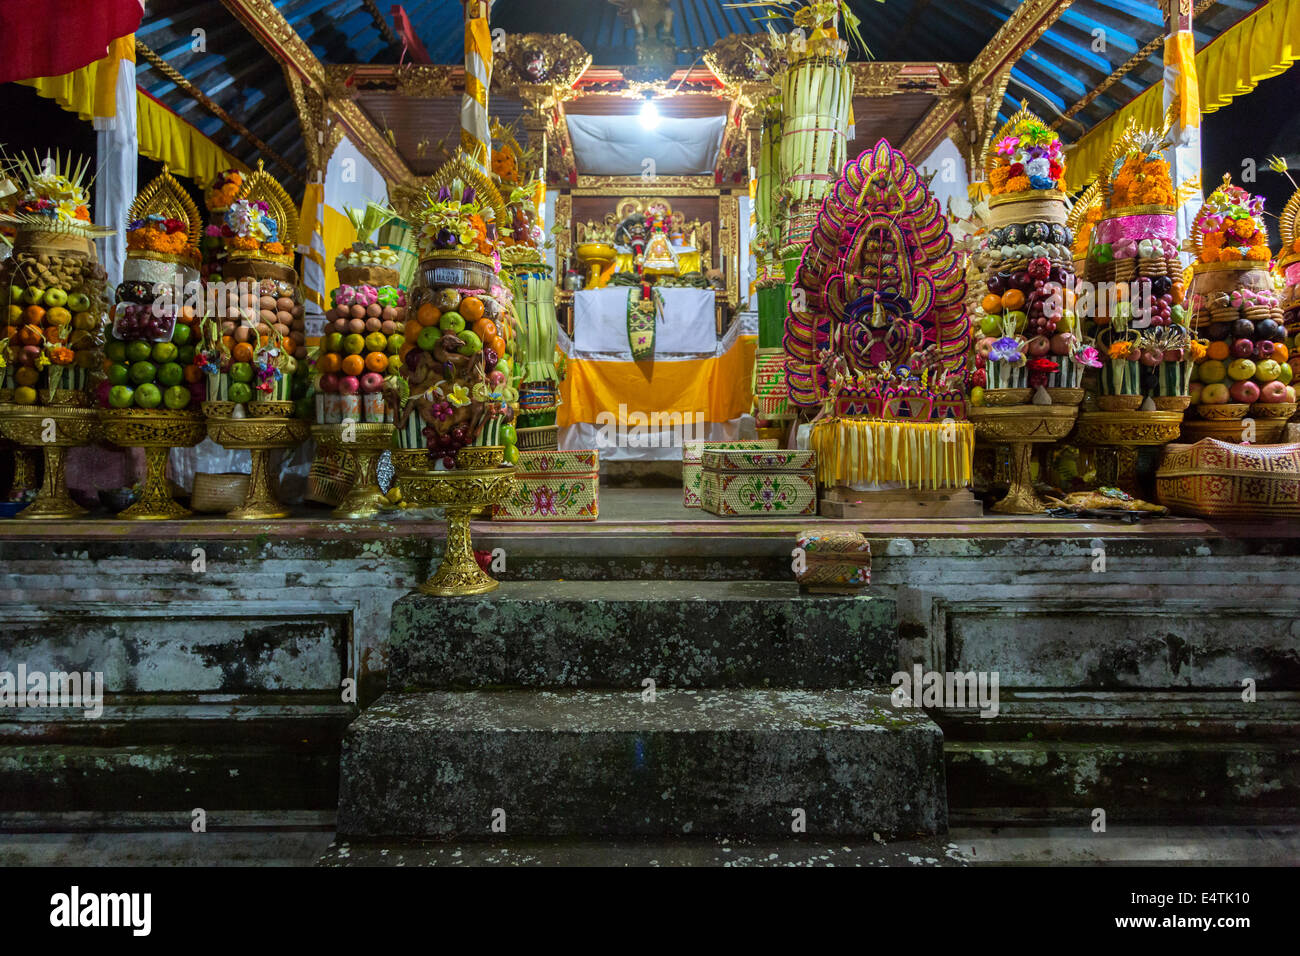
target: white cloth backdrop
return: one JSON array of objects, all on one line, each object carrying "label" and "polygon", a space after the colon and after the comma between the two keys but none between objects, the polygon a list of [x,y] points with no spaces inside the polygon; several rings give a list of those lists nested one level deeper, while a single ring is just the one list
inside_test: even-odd
[{"label": "white cloth backdrop", "polygon": [[[660,290],[665,307],[656,319],[655,359],[701,358],[714,355],[717,347],[714,294],[711,290],[679,288]],[[624,287],[580,291],[575,293],[574,340],[575,358],[615,361],[632,361],[627,333],[627,312],[629,295],[639,295],[641,290]]]},{"label": "white cloth backdrop", "polygon": [[579,171],[588,175],[707,175],[713,173],[723,137],[726,117],[681,118],[663,117],[654,129],[646,129],[637,115],[601,116],[568,114],[567,121]]},{"label": "white cloth backdrop", "polygon": [[114,234],[96,241],[99,258],[108,275],[110,288],[115,288],[122,280],[125,257],[125,226],[130,207],[137,193],[138,138],[135,63],[127,58],[119,62],[116,83],[117,116],[107,118],[95,118],[94,123],[97,133],[97,153],[100,163],[95,180],[94,214],[97,224],[115,229]]}]

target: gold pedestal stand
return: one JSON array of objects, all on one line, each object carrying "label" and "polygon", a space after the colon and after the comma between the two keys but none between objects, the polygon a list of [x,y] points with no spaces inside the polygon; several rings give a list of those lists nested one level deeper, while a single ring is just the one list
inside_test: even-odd
[{"label": "gold pedestal stand", "polygon": [[228,517],[238,520],[275,519],[289,517],[289,511],[278,501],[274,481],[270,472],[270,458],[273,451],[295,447],[308,436],[309,428],[307,421],[273,417],[254,417],[245,419],[223,418],[210,418],[207,424],[208,436],[215,442],[230,450],[249,450],[251,454],[251,469],[247,492],[241,507],[228,513]]},{"label": "gold pedestal stand", "polygon": [[1135,498],[1141,498],[1142,494],[1137,481],[1137,448],[1145,446],[1158,446],[1177,440],[1183,420],[1183,412],[1100,411],[1083,413],[1078,417],[1078,443],[1096,446],[1107,453],[1099,456],[1099,480],[1104,484],[1110,484]]},{"label": "gold pedestal stand", "polygon": [[32,449],[14,443],[6,439],[1,447],[11,446],[14,464],[12,480],[8,496],[8,501],[20,501],[27,491],[37,489],[38,461],[40,456]]},{"label": "gold pedestal stand", "polygon": [[[0,409],[0,434],[17,445],[41,449],[44,455],[44,482],[35,499],[16,515],[16,519],[64,519],[82,517],[88,512],[72,500],[66,487],[65,458],[67,449],[89,443],[100,436],[99,414],[92,409],[57,406],[32,406],[2,405]],[[18,476],[15,466],[15,485]]]},{"label": "gold pedestal stand", "polygon": [[397,482],[404,499],[418,507],[440,507],[444,508],[447,525],[447,539],[443,558],[435,573],[417,589],[423,593],[438,596],[455,596],[485,593],[495,590],[500,584],[481,569],[474,558],[470,527],[470,518],[477,510],[504,500],[510,492],[515,472],[513,467],[494,467],[500,462],[503,449],[498,446],[478,449],[461,449],[457,458],[465,467],[447,471],[411,470],[397,473]]},{"label": "gold pedestal stand", "polygon": [[99,412],[105,440],[124,448],[142,447],[146,453],[146,477],[140,499],[115,517],[128,520],[161,520],[188,517],[191,512],[173,500],[166,478],[166,462],[170,448],[191,447],[199,443],[206,434],[204,419],[200,413],[180,410],[140,409],[106,409]]},{"label": "gold pedestal stand", "polygon": [[331,513],[333,517],[343,519],[358,519],[371,517],[389,505],[378,483],[378,460],[382,452],[392,447],[395,425],[387,423],[344,423],[327,425],[312,425],[310,431],[317,443],[328,449],[349,455],[357,464],[357,479],[336,509]]},{"label": "gold pedestal stand", "polygon": [[1056,442],[1070,433],[1079,411],[1075,406],[1026,404],[991,407],[973,407],[969,409],[969,417],[979,436],[988,442],[1009,445],[1011,452],[1010,486],[1007,495],[989,510],[1002,514],[1039,514],[1048,506],[1033,491],[1031,469],[1032,448],[1034,444]]}]

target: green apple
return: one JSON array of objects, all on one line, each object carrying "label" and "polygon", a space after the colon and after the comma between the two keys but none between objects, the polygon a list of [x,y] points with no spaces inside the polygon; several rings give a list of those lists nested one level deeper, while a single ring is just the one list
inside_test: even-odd
[{"label": "green apple", "polygon": [[1006,317],[1012,321],[1013,325],[1014,331],[1018,333],[1023,332],[1027,322],[1027,313],[1023,311],[1010,311],[1006,313]]},{"label": "green apple", "polygon": [[162,401],[162,393],[158,386],[150,382],[140,385],[135,391],[134,399],[137,406],[148,409],[159,407]]},{"label": "green apple", "polygon": [[22,299],[25,304],[32,305],[40,303],[44,294],[43,290],[33,287],[28,287],[23,290]]},{"label": "green apple", "polygon": [[43,303],[47,308],[60,307],[64,306],[68,300],[68,296],[66,292],[60,288],[55,287],[45,291],[43,298]]},{"label": "green apple", "polygon": [[184,408],[188,405],[192,398],[190,390],[186,387],[180,385],[176,385],[166,389],[163,395],[163,399],[164,403],[168,409],[178,410]]},{"label": "green apple", "polygon": [[151,356],[153,361],[160,364],[174,362],[177,356],[178,351],[178,347],[170,342],[158,342],[153,345]]},{"label": "green apple", "polygon": [[134,394],[132,389],[125,385],[117,385],[110,389],[108,398],[110,406],[114,408],[129,408],[133,403]]},{"label": "green apple", "polygon": [[192,335],[192,331],[190,326],[178,322],[175,326],[172,337],[171,342],[178,346],[183,346],[190,341]]},{"label": "green apple", "polygon": [[87,311],[91,306],[91,301],[89,296],[83,293],[77,292],[68,296],[67,303],[67,308],[74,313]]},{"label": "green apple", "polygon": [[157,369],[153,362],[144,361],[132,363],[129,368],[129,374],[131,381],[137,385],[141,385],[152,382],[156,379]]},{"label": "green apple", "polygon": [[1284,362],[1279,364],[1279,379],[1284,385],[1288,385],[1292,382],[1293,376],[1293,369],[1289,363]]},{"label": "green apple", "polygon": [[1257,363],[1254,376],[1255,380],[1262,383],[1271,382],[1281,377],[1281,364],[1272,359],[1265,359]]},{"label": "green apple", "polygon": [[514,445],[517,441],[517,432],[515,426],[509,422],[501,426],[500,432],[500,436],[503,442],[508,445]]},{"label": "green apple", "polygon": [[444,332],[451,332],[459,334],[466,327],[466,323],[464,319],[458,312],[452,311],[445,312],[440,316],[438,326]]},{"label": "green apple", "polygon": [[332,332],[325,336],[324,343],[326,352],[335,353],[342,352],[344,335],[338,332]]},{"label": "green apple", "polygon": [[237,403],[248,403],[252,398],[252,389],[248,384],[236,381],[231,383],[228,389],[228,396],[231,401]]},{"label": "green apple", "polygon": [[180,385],[184,377],[184,371],[181,364],[174,362],[168,362],[159,367],[157,376],[157,380],[161,385],[169,387]]},{"label": "green apple", "polygon": [[435,326],[429,326],[421,329],[416,339],[416,343],[419,348],[425,351],[431,352],[445,333]]},{"label": "green apple", "polygon": [[148,361],[152,356],[152,348],[149,342],[141,340],[136,340],[127,344],[125,350],[125,359],[131,363]]},{"label": "green apple", "polygon": [[464,344],[457,350],[461,355],[471,356],[483,350],[483,344],[478,335],[468,330],[464,330],[458,333]]},{"label": "green apple", "polygon": [[982,334],[987,337],[997,336],[1001,329],[1001,316],[985,315],[979,321],[979,328]]},{"label": "green apple", "polygon": [[196,346],[188,344],[180,347],[177,356],[177,360],[182,364],[192,364],[196,353]]},{"label": "green apple", "polygon": [[127,357],[127,347],[125,342],[115,339],[110,339],[105,345],[104,352],[106,357],[110,362],[119,363],[126,361]]},{"label": "green apple", "polygon": [[395,355],[399,353],[401,349],[405,344],[405,336],[400,333],[395,333],[387,337],[386,352],[391,355]]},{"label": "green apple", "polygon": [[229,371],[230,377],[233,382],[240,383],[251,383],[255,374],[251,363],[243,362],[232,364]]},{"label": "green apple", "polygon": [[119,363],[115,363],[109,366],[107,374],[108,380],[112,386],[119,386],[126,385],[129,380],[129,374],[128,367]]}]

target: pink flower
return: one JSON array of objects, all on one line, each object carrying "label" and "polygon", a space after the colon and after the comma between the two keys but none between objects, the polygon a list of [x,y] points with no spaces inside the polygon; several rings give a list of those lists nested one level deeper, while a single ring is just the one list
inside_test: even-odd
[{"label": "pink flower", "polygon": [[554,515],[558,513],[556,506],[554,493],[550,488],[542,487],[533,491],[532,511],[534,514],[547,515]]},{"label": "pink flower", "polygon": [[1098,350],[1092,346],[1087,346],[1077,352],[1075,356],[1077,362],[1082,365],[1094,368],[1101,368],[1102,362]]}]

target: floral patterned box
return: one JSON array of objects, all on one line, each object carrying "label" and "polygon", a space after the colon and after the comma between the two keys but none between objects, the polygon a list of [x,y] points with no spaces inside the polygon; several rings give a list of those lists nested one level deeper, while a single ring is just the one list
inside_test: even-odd
[{"label": "floral patterned box", "polygon": [[823,532],[803,531],[796,540],[797,554],[794,574],[801,588],[816,593],[855,593],[870,584],[871,560],[870,544],[866,537],[858,532],[840,531]]},{"label": "floral patterned box", "polygon": [[703,509],[709,513],[730,517],[761,517],[811,515],[817,514],[816,454],[809,450],[724,450],[706,449],[702,456],[701,500]]},{"label": "floral patterned box", "polygon": [[504,502],[493,507],[493,521],[595,521],[598,516],[599,461],[597,450],[570,450],[566,451],[520,451],[516,471],[516,478],[510,495]]},{"label": "floral patterned box", "polygon": [[1300,444],[1260,445],[1237,445],[1207,437],[1193,445],[1169,444],[1156,475],[1157,500],[1175,513],[1214,518],[1300,518]]},{"label": "floral patterned box", "polygon": [[757,439],[752,440],[729,442],[710,442],[696,441],[683,443],[683,503],[686,508],[700,508],[702,505],[700,496],[703,470],[702,456],[705,449],[777,449],[778,443],[777,439]]}]

